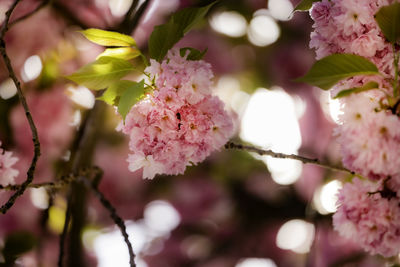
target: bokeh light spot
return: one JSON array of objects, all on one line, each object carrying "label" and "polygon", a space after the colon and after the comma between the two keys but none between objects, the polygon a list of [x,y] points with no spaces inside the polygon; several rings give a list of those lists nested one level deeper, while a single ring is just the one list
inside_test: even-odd
[{"label": "bokeh light spot", "polygon": [[278,20],[285,21],[291,19],[291,17],[293,10],[293,4],[288,0],[269,0],[268,3],[268,8],[272,17]]},{"label": "bokeh light spot", "polygon": [[314,225],[303,220],[295,219],[296,220],[291,220],[282,225],[278,232],[276,239],[276,244],[279,248],[287,250],[291,250],[294,252],[302,254],[309,252],[311,246],[314,239],[315,229]]},{"label": "bokeh light spot", "polygon": [[27,58],[24,64],[21,75],[22,76],[22,80],[25,82],[31,81],[35,79],[39,76],[41,72],[43,67],[42,62],[39,56],[38,55],[34,55],[28,58]]},{"label": "bokeh light spot", "polygon": [[280,35],[280,29],[278,25],[275,20],[271,17],[267,15],[261,15],[253,17],[251,21],[247,33],[249,41],[253,44],[257,46],[266,46],[276,42]]},{"label": "bokeh light spot", "polygon": [[17,89],[12,79],[10,78],[9,78],[5,80],[0,84],[0,97],[5,100],[9,99],[14,96],[17,92]]},{"label": "bokeh light spot", "polygon": [[315,191],[313,199],[313,203],[318,212],[322,214],[327,214],[336,212],[337,208],[336,204],[338,197],[337,195],[339,191],[342,187],[342,183],[338,180],[334,180],[320,187]]},{"label": "bokeh light spot", "polygon": [[225,11],[213,15],[210,19],[209,22],[211,26],[215,31],[228,36],[233,37],[240,37],[245,35],[247,27],[247,22],[245,18],[239,13],[235,11]]},{"label": "bokeh light spot", "polygon": [[277,266],[273,260],[265,258],[245,258],[247,259],[242,259],[234,266],[237,267],[277,267]]}]

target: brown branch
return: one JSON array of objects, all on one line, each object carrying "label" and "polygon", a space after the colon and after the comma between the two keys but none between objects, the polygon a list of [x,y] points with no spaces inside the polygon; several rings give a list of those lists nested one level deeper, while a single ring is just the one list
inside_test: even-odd
[{"label": "brown branch", "polygon": [[24,15],[20,17],[9,23],[9,28],[22,21],[28,18],[39,11],[48,4],[49,4],[51,0],[43,0],[35,9],[27,14]]},{"label": "brown branch", "polygon": [[60,236],[59,245],[59,255],[57,265],[58,267],[62,267],[63,266],[63,262],[65,247],[65,241],[68,231],[70,223],[71,217],[71,211],[72,207],[71,205],[67,205],[67,208],[65,216],[64,225],[63,230]]},{"label": "brown branch", "polygon": [[129,35],[133,34],[133,32],[137,27],[140,20],[140,19],[150,3],[150,0],[146,0],[143,4],[140,5],[136,12],[136,8],[139,1],[136,0],[132,5],[124,19],[120,25],[121,32]]},{"label": "brown branch", "polygon": [[[48,190],[54,190],[62,188],[67,185],[73,182],[78,180],[78,177],[82,176],[86,176],[93,173],[93,172],[98,171],[99,167],[93,166],[95,167],[88,168],[84,168],[80,170],[76,173],[70,173],[70,174],[59,177],[56,182],[46,182],[34,184],[30,184],[26,187],[31,188],[44,188]],[[20,184],[16,184],[18,185],[0,185],[0,190],[11,191],[16,191],[20,189],[22,185]]]},{"label": "brown branch", "polygon": [[[64,243],[68,230],[68,226],[67,222],[72,221],[69,237],[70,249],[70,261],[68,262],[68,266],[79,267],[83,265],[80,253],[80,241],[81,243],[80,233],[83,221],[79,216],[83,217],[84,215],[85,192],[80,183],[75,182],[69,192],[67,210],[71,210],[66,216],[63,232],[60,238],[60,250],[58,264],[59,267],[63,267]],[[101,123],[99,116],[104,108],[102,103],[96,101],[94,108],[89,111],[75,140],[74,149],[71,149],[74,153],[72,161],[71,170],[87,165],[89,165],[93,154],[96,130],[96,125]],[[134,15],[131,21],[139,21],[140,17],[143,13],[148,4],[144,3]],[[117,31],[129,34],[137,25],[137,23],[132,23],[124,30],[121,24],[121,29],[116,29]],[[139,1],[134,0],[127,17],[134,12]],[[60,13],[64,10],[59,6],[53,5]],[[70,17],[74,20],[74,15]]]},{"label": "brown branch", "polygon": [[28,121],[31,130],[33,143],[34,147],[34,154],[32,159],[31,164],[27,172],[27,178],[25,182],[21,186],[9,199],[0,209],[0,212],[4,214],[12,207],[18,197],[20,197],[25,191],[27,187],[31,184],[33,180],[36,167],[36,163],[40,156],[40,144],[38,135],[37,130],[25,98],[23,94],[20,82],[16,76],[6,51],[6,44],[4,38],[9,26],[9,21],[12,13],[15,8],[20,1],[21,0],[15,0],[10,9],[6,12],[6,16],[3,24],[0,31],[0,52],[3,58],[9,73],[9,76],[13,81],[17,89],[19,99],[24,109],[26,117]]},{"label": "brown branch", "polygon": [[86,186],[92,189],[95,195],[99,200],[105,209],[106,208],[109,212],[110,216],[114,222],[119,228],[126,244],[128,248],[130,261],[130,267],[135,267],[136,265],[134,260],[135,256],[132,246],[131,242],[129,240],[129,236],[126,230],[126,226],[124,222],[120,216],[118,215],[116,210],[109,200],[107,200],[103,193],[98,190],[97,185],[103,173],[98,173],[95,178],[92,182],[84,176],[81,176],[82,181],[84,182]]},{"label": "brown branch", "polygon": [[262,156],[265,155],[270,156],[274,158],[287,159],[291,159],[300,161],[304,163],[305,164],[312,164],[336,171],[345,172],[349,173],[356,176],[355,172],[349,170],[343,167],[338,166],[334,166],[324,163],[321,162],[317,159],[313,159],[297,155],[291,154],[287,154],[274,152],[271,150],[266,150],[247,145],[237,144],[230,142],[228,142],[225,146],[226,149],[234,149],[243,150],[251,152],[254,152]]}]

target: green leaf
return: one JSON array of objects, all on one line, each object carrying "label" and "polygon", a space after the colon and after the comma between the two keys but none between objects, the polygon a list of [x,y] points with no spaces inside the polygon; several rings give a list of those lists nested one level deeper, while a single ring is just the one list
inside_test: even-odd
[{"label": "green leaf", "polygon": [[335,99],[345,97],[350,95],[354,93],[359,93],[361,92],[379,88],[379,84],[375,82],[372,81],[360,87],[356,87],[340,91],[334,98]]},{"label": "green leaf", "polygon": [[169,49],[173,47],[183,36],[183,32],[180,30],[180,26],[171,21],[166,24],[160,25],[155,27],[150,37],[149,42],[149,57],[161,62],[167,53]]},{"label": "green leaf", "polygon": [[135,40],[130,36],[116,32],[108,31],[97,29],[92,28],[87,30],[79,31],[89,40],[97,44],[104,46],[135,46],[136,44]]},{"label": "green leaf", "polygon": [[394,44],[395,43],[399,40],[400,36],[400,3],[396,2],[392,4],[387,6],[382,7],[375,15],[375,19],[387,40]]},{"label": "green leaf", "polygon": [[196,8],[186,8],[179,11],[173,15],[171,17],[167,23],[155,27],[150,37],[148,45],[149,47],[149,53],[150,57],[160,62],[165,56],[169,50],[196,24],[204,17],[215,2],[214,2],[204,7]]},{"label": "green leaf", "polygon": [[187,60],[193,60],[191,61],[201,60],[204,56],[206,53],[208,49],[206,48],[205,50],[201,51],[194,48],[189,47],[185,47],[180,49],[180,54],[183,58],[186,55],[187,51],[190,51],[187,56]]},{"label": "green leaf", "polygon": [[333,54],[315,62],[314,64],[306,75],[295,80],[295,81],[300,82],[304,82],[321,88],[322,89],[327,90],[337,83],[341,80],[351,77],[359,75],[378,75],[380,74],[377,67],[371,62],[363,57],[355,55],[349,54]]},{"label": "green leaf", "polygon": [[181,26],[180,27],[180,28],[183,32],[185,34],[195,25],[201,21],[208,12],[209,10],[216,2],[214,2],[206,6],[198,8],[192,7],[183,9],[175,13],[172,17],[173,22]]},{"label": "green leaf", "polygon": [[144,93],[144,80],[139,81],[141,82],[136,83],[125,90],[121,97],[120,98],[118,106],[118,109],[119,115],[120,113],[123,118],[124,121],[127,114],[128,114],[133,105],[137,103],[140,100]]},{"label": "green leaf", "polygon": [[141,53],[137,48],[129,47],[121,47],[117,48],[108,48],[103,52],[99,55],[98,55],[97,59],[103,56],[107,56],[117,58],[128,60],[138,57]]},{"label": "green leaf", "polygon": [[136,86],[137,83],[132,81],[126,80],[120,80],[110,85],[101,97],[97,98],[111,105],[115,105],[116,101],[117,98],[121,96],[127,90],[135,86]]},{"label": "green leaf", "polygon": [[90,89],[97,90],[103,89],[107,87],[117,80],[119,80],[133,70],[134,70],[132,64],[125,60],[116,58],[103,56],[93,62],[86,65],[81,68],[76,72],[66,77],[71,80]]},{"label": "green leaf", "polygon": [[315,2],[319,2],[323,0],[302,0],[295,8],[293,11],[293,12],[298,11],[307,11],[311,8],[313,3]]},{"label": "green leaf", "polygon": [[20,231],[9,234],[6,238],[4,248],[3,247],[2,253],[5,259],[6,263],[11,263],[15,261],[20,255],[29,251],[36,245],[37,241],[34,235],[31,233],[27,231]]}]

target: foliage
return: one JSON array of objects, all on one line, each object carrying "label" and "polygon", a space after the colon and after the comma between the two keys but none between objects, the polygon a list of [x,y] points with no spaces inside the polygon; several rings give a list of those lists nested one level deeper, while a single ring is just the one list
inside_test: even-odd
[{"label": "foliage", "polygon": [[378,69],[373,63],[366,59],[362,57],[356,55],[346,54],[333,54],[335,55],[330,55],[320,60],[316,61],[307,74],[295,80],[301,82],[306,82],[312,85],[319,87],[324,90],[329,90],[332,86],[336,84],[340,81],[344,79],[358,75],[379,75]]}]

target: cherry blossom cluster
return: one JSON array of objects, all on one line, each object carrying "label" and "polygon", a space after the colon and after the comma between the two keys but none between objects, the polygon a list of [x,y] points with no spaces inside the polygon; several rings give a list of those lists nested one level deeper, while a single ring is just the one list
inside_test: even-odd
[{"label": "cherry blossom cluster", "polygon": [[346,184],[339,194],[338,209],[333,218],[334,228],[343,236],[356,241],[367,251],[373,254],[380,254],[387,257],[400,253],[400,193],[400,159],[400,120],[398,115],[396,102],[400,100],[394,96],[392,84],[395,79],[394,55],[392,46],[385,38],[374,18],[375,13],[382,7],[395,2],[391,0],[324,0],[314,3],[310,13],[314,21],[314,30],[311,35],[310,47],[316,49],[317,59],[336,53],[347,53],[362,56],[376,64],[383,76],[357,76],[340,82],[331,89],[333,97],[342,90],[362,86],[372,81],[378,84],[377,89],[355,94],[340,99],[342,113],[339,118],[339,124],[335,130],[335,134],[341,147],[343,165],[349,169],[369,179],[361,182],[358,178]]},{"label": "cherry blossom cluster", "polygon": [[143,167],[143,178],[152,178],[157,174],[177,175],[182,174],[187,166],[201,162],[213,151],[219,149],[226,143],[233,133],[233,124],[231,116],[225,111],[223,102],[217,97],[212,95],[212,81],[213,75],[210,64],[200,60],[188,60],[186,55],[181,57],[179,49],[172,49],[161,63],[151,59],[151,65],[144,70],[154,87],[154,91],[136,104],[132,108],[126,117],[125,122],[119,125],[119,129],[130,137],[129,147],[132,153],[128,156],[129,168],[133,172]]},{"label": "cherry blossom cluster", "polygon": [[313,26],[314,30],[311,34],[310,48],[315,48],[317,59],[336,53],[350,53],[359,55],[368,58],[377,65],[381,72],[389,74],[394,74],[393,63],[393,54],[391,44],[387,42],[374,18],[375,13],[382,7],[396,1],[393,0],[323,0],[314,4],[310,14],[314,22]]},{"label": "cherry blossom cluster", "polygon": [[18,158],[13,156],[13,153],[9,151],[4,150],[1,146],[1,140],[0,142],[0,183],[3,185],[13,184],[14,183],[14,179],[19,173],[19,171],[13,168],[14,164],[18,161]]}]

